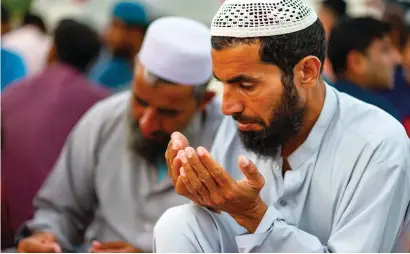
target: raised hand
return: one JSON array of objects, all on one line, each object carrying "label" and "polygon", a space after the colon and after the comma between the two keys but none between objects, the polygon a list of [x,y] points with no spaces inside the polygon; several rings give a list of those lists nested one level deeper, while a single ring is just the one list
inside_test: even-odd
[{"label": "raised hand", "polygon": [[239,181],[235,181],[211,156],[205,148],[201,147],[195,150],[191,147],[187,147],[177,154],[176,160],[181,161],[176,163],[182,163],[180,177],[186,188],[195,199],[197,203],[215,210],[223,211],[229,213],[241,225],[248,229],[249,232],[254,232],[265,214],[267,207],[261,199],[259,194],[265,182],[263,177],[259,172],[254,163],[242,155],[238,159],[238,164],[245,177],[245,178]]}]

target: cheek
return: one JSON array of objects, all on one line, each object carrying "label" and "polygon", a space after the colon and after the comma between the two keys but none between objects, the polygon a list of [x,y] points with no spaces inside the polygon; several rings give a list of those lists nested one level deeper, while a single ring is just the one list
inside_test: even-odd
[{"label": "cheek", "polygon": [[145,108],[137,104],[133,103],[132,102],[131,109],[131,113],[133,118],[137,121],[139,121],[143,114],[144,114]]},{"label": "cheek", "polygon": [[273,82],[268,85],[264,85],[264,87],[258,91],[253,95],[249,95],[245,103],[250,115],[257,116],[263,120],[265,124],[269,124],[270,120],[271,120],[273,111],[282,103],[282,99],[281,99],[283,91],[283,86],[278,79],[275,81],[280,83],[276,85],[275,86]]},{"label": "cheek", "polygon": [[176,131],[183,131],[185,128],[189,123],[191,119],[191,117],[183,115],[184,116],[172,117],[161,117],[160,122],[162,131],[163,131],[170,134]]}]

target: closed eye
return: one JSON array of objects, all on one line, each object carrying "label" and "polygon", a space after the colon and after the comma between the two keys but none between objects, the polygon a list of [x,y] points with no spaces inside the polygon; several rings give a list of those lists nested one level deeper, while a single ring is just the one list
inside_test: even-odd
[{"label": "closed eye", "polygon": [[244,90],[251,90],[255,88],[255,85],[251,83],[245,82],[243,82],[239,84],[239,87]]},{"label": "closed eye", "polygon": [[134,95],[134,99],[136,103],[144,107],[150,106],[149,105],[149,103],[138,97],[139,96]]}]

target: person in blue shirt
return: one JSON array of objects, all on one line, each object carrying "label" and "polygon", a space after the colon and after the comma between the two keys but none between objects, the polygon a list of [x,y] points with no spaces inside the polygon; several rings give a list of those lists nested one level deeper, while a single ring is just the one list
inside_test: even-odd
[{"label": "person in blue shirt", "polygon": [[2,48],[1,51],[1,91],[2,91],[11,83],[18,80],[26,75],[26,67],[25,67],[23,59],[17,54],[11,51]]},{"label": "person in blue shirt", "polygon": [[397,109],[404,119],[410,119],[410,27],[406,27],[403,31],[401,37],[401,43],[400,41],[402,60],[402,65],[396,69],[395,77],[394,86],[393,90],[381,92],[380,95],[390,101]]},{"label": "person in blue shirt", "polygon": [[147,15],[143,7],[138,3],[127,1],[121,1],[113,7],[111,23],[104,35],[104,39],[106,48],[101,54],[95,65],[90,69],[89,78],[93,81],[109,88],[115,92],[129,87],[131,81],[133,77],[134,67],[134,59],[140,48],[143,40],[148,21]]},{"label": "person in blue shirt", "polygon": [[[7,49],[1,48],[1,92],[8,85],[13,82],[25,76],[26,74],[26,68],[23,59],[17,54]],[[10,29],[10,16],[7,8],[2,4],[1,7],[1,35],[6,34]]]},{"label": "person in blue shirt", "polygon": [[332,31],[329,39],[328,52],[328,56],[332,64],[337,80],[334,84],[335,88],[356,98],[363,101],[376,106],[387,112],[398,120],[402,118],[395,107],[386,99],[375,94],[380,91],[390,90],[393,88],[395,68],[400,63],[400,55],[393,45],[389,35],[391,29],[388,23],[365,17],[345,20],[336,25]]}]

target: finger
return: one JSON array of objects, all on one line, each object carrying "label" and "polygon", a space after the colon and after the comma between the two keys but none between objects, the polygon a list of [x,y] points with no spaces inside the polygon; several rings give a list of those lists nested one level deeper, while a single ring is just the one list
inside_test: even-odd
[{"label": "finger", "polygon": [[185,153],[188,160],[188,162],[191,167],[196,173],[199,179],[206,187],[210,193],[215,192],[217,191],[217,187],[215,181],[212,177],[199,158],[195,150],[191,147],[187,147],[186,149],[185,147]]},{"label": "finger", "polygon": [[127,244],[127,243],[121,241],[117,241],[115,242],[107,242],[99,243],[101,244],[97,247],[95,248],[100,249],[116,249],[123,248],[128,245]]},{"label": "finger", "polygon": [[180,142],[180,148],[174,148],[179,150],[181,149],[184,149],[185,147],[189,146],[189,143],[187,139],[184,135],[179,132],[175,132],[171,135],[171,139],[174,140],[179,140]]},{"label": "finger", "polygon": [[95,248],[100,248],[102,245],[102,243],[98,241],[93,241],[92,243],[92,247]]},{"label": "finger", "polygon": [[205,205],[205,200],[209,200],[207,198],[203,199],[205,198],[197,191],[192,187],[191,183],[186,175],[185,171],[183,167],[181,167],[181,177],[180,177],[182,181],[188,190],[191,197],[192,198],[187,197],[197,203],[203,205]]},{"label": "finger", "polygon": [[170,175],[170,176],[172,180],[173,185],[175,186],[176,181],[180,174],[180,170],[179,170],[182,165],[182,163],[180,159],[181,155],[181,154],[183,150],[179,150],[176,157],[174,159],[172,163],[172,167],[170,169],[169,167],[169,172],[173,172]]},{"label": "finger", "polygon": [[179,142],[173,141],[171,138],[171,140],[168,144],[167,151],[166,149],[165,157],[168,169],[168,173],[171,178],[173,178],[174,174],[173,176],[172,164],[179,150],[173,149],[173,147],[180,147]]},{"label": "finger", "polygon": [[238,159],[238,165],[245,177],[245,181],[247,182],[250,187],[258,191],[261,190],[264,185],[265,181],[263,176],[262,176],[254,163],[244,156],[242,154]]},{"label": "finger", "polygon": [[172,165],[172,163],[177,154],[179,150],[183,149],[189,145],[188,141],[185,136],[178,132],[174,132],[171,136],[171,140],[168,144],[165,156],[168,168],[170,169]]},{"label": "finger", "polygon": [[29,253],[29,252],[33,253],[50,253],[61,252],[61,247],[56,243],[42,243],[36,239],[27,239],[22,241],[19,245],[18,251],[20,252],[24,252]]},{"label": "finger", "polygon": [[[195,191],[190,185],[190,184],[189,180],[185,177],[181,176],[184,174],[181,174],[177,181],[176,186],[177,193],[186,197],[196,203],[202,205],[202,200],[199,194],[197,192],[195,196]],[[190,190],[187,189],[189,188]],[[183,194],[180,193],[185,193]]]},{"label": "finger", "polygon": [[223,187],[230,186],[234,181],[234,180],[217,162],[213,159],[208,151],[203,147],[200,147],[197,149],[199,157],[204,166],[208,169],[208,171],[217,184],[221,187]]},{"label": "finger", "polygon": [[183,167],[181,167],[180,170],[181,173],[180,174],[181,176],[177,179],[181,179],[181,180],[191,195],[194,195],[195,191],[192,187],[190,182],[188,178],[187,179],[185,171]]},{"label": "finger", "polygon": [[123,249],[121,249],[94,249],[90,252],[93,253],[121,253],[118,251]]},{"label": "finger", "polygon": [[181,167],[181,175],[179,178],[182,182],[184,186],[188,189],[189,193],[188,195],[184,195],[188,198],[196,203],[200,204],[201,205],[205,205],[205,203],[204,199],[201,194],[200,194],[192,187],[190,182],[188,178],[186,176],[185,171],[183,167]]},{"label": "finger", "polygon": [[189,163],[185,153],[184,150],[181,154],[181,158],[182,166],[184,170],[186,176],[184,177],[188,178],[191,185],[193,189],[201,195],[203,200],[205,201],[210,200],[210,194],[208,190],[205,186],[200,180],[197,174],[194,169],[193,169]]}]

